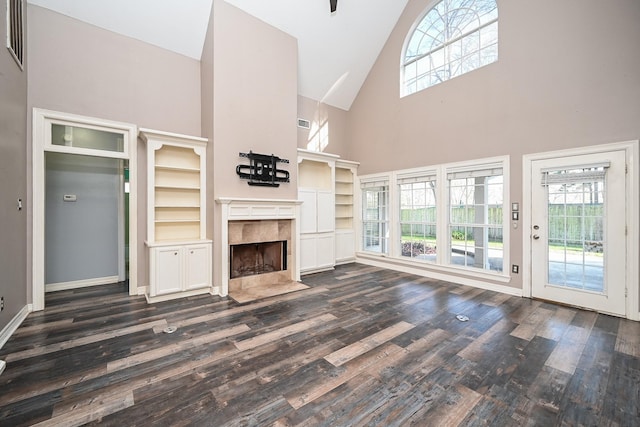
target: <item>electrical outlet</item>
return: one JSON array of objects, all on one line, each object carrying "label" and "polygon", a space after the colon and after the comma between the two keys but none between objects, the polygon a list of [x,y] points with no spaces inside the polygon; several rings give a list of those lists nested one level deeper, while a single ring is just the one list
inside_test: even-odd
[{"label": "electrical outlet", "polygon": [[519,266],[514,264],[513,266],[512,264],[512,273],[518,274],[519,272]]},{"label": "electrical outlet", "polygon": [[4,310],[4,297],[2,297],[4,296],[0,297],[0,311]]}]

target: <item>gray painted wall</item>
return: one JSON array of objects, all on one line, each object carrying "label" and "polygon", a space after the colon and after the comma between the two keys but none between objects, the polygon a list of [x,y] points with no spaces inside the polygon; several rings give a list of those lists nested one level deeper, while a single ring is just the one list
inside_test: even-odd
[{"label": "gray painted wall", "polygon": [[30,205],[27,196],[27,77],[28,59],[25,54],[24,71],[20,69],[5,46],[6,24],[6,1],[1,1],[0,6],[0,39],[3,43],[0,47],[0,296],[4,296],[5,308],[0,314],[0,331],[27,305],[26,283],[27,237],[27,207],[18,212],[17,199],[22,199],[25,206]]},{"label": "gray painted wall", "polygon": [[[45,283],[49,284],[107,277],[118,275],[118,196],[120,192],[120,173],[119,166],[122,160],[55,153],[46,153],[45,160],[46,165],[45,258]],[[63,195],[75,195],[78,201],[72,202],[63,201]]]},{"label": "gray painted wall", "polygon": [[[143,127],[198,136],[200,132],[200,61],[102,29],[43,8],[28,4],[31,68],[33,72],[29,74],[29,118],[34,107],[130,123]],[[139,224],[146,224],[146,163],[143,144],[138,145],[138,212]],[[146,238],[146,227],[141,225],[138,229],[138,286],[147,285],[146,253],[144,242]],[[29,258],[27,287],[31,299],[31,261]],[[28,239],[32,238],[28,229]]]}]

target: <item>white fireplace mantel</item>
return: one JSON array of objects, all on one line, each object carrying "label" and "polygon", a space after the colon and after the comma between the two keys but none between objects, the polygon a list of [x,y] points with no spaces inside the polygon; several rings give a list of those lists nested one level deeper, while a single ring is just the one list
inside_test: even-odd
[{"label": "white fireplace mantel", "polygon": [[229,237],[228,233],[230,221],[265,220],[274,220],[287,219],[292,220],[292,239],[295,252],[292,275],[292,280],[300,281],[300,226],[299,222],[301,201],[288,199],[262,199],[221,197],[216,199],[216,203],[221,206],[221,231],[220,236],[221,258],[221,279],[219,295],[224,296],[228,295],[229,285]]}]

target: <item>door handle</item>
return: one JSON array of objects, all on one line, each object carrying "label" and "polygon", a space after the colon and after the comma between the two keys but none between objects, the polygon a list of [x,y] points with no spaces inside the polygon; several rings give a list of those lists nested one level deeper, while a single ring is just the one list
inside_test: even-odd
[{"label": "door handle", "polygon": [[539,235],[535,234],[532,236],[534,240],[538,240],[540,237]]}]

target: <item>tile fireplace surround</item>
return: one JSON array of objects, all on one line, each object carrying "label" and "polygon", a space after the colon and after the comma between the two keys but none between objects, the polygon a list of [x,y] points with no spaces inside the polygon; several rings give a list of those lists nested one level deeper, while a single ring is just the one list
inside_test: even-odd
[{"label": "tile fireplace surround", "polygon": [[[236,289],[269,283],[300,281],[299,254],[299,224],[300,202],[296,200],[267,199],[220,198],[215,200],[221,207],[221,269],[219,294],[223,296]],[[254,243],[274,241],[287,240],[287,270],[230,279],[229,251],[230,245],[245,243]]]}]

